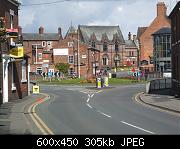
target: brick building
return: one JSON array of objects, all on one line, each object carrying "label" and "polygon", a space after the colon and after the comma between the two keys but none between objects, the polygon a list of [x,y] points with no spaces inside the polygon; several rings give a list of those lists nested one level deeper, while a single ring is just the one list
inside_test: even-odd
[{"label": "brick building", "polygon": [[145,69],[150,69],[148,70],[152,71],[154,70],[154,66],[151,62],[150,64],[151,59],[153,59],[153,38],[152,34],[159,30],[160,28],[165,27],[170,27],[170,22],[169,18],[168,18],[166,13],[167,9],[164,3],[165,2],[158,2],[157,5],[157,15],[156,17],[148,27],[139,27],[137,33],[137,37],[139,41],[140,55],[140,66],[144,68]]},{"label": "brick building", "polygon": [[[0,13],[0,17],[4,18],[5,20],[4,26],[5,28],[5,35],[0,37],[0,49],[1,53],[0,68],[0,94],[1,92],[0,102],[3,103],[11,101],[17,99],[21,99],[26,96],[28,95],[28,58],[27,56],[23,54],[23,48],[19,39],[18,30],[18,11],[20,3],[16,0],[0,0],[0,7],[1,5]],[[20,50],[20,53],[16,52]]]},{"label": "brick building", "polygon": [[97,70],[100,69],[109,69],[113,67],[123,65],[124,54],[125,46],[125,41],[123,37],[120,29],[119,26],[91,26],[79,25],[78,30],[79,28],[80,36],[80,40],[85,43],[91,47],[92,47],[99,50],[100,52],[100,57],[98,63],[96,64]]},{"label": "brick building", "polygon": [[47,71],[53,72],[55,71],[53,55],[53,49],[55,49],[59,48],[60,44],[60,40],[62,40],[61,29],[59,27],[57,33],[46,33],[44,32],[44,28],[41,26],[38,33],[22,33],[23,43],[24,49],[25,47],[25,52],[30,58],[29,57],[30,71],[32,75],[32,73],[36,74],[40,74],[43,72],[49,72]]},{"label": "brick building", "polygon": [[170,14],[169,17],[171,19],[171,23],[172,39],[172,57],[171,55],[172,63],[172,82],[173,90],[177,92],[176,93],[180,96],[180,1],[179,1],[174,8]]}]

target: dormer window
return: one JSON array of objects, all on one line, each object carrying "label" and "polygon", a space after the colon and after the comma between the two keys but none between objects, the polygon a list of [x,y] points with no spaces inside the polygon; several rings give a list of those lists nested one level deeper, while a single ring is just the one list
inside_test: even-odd
[{"label": "dormer window", "polygon": [[103,51],[106,52],[108,51],[108,46],[106,42],[103,44]]}]

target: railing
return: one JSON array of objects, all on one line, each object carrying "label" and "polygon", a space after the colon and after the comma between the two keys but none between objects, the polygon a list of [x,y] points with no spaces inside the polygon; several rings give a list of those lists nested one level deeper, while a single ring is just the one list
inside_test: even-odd
[{"label": "railing", "polygon": [[172,82],[171,78],[163,78],[165,79],[160,79],[152,80],[150,81],[149,92],[156,90],[167,89],[173,88],[172,87]]}]

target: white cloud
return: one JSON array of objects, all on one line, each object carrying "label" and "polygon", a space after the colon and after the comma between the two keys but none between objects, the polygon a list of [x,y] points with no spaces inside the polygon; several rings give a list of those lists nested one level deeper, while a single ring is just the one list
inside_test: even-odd
[{"label": "white cloud", "polygon": [[[76,28],[79,24],[88,25],[119,25],[121,29],[125,39],[126,39],[129,31],[136,35],[138,26],[148,26],[156,16],[156,8],[157,0],[130,0],[106,1],[100,2],[102,1],[97,1],[86,0],[86,2],[75,0],[77,1],[69,1],[55,4],[39,6],[27,7],[21,7],[20,14],[20,24],[22,27],[24,32],[37,32],[40,26],[44,26],[46,32],[57,32],[57,28],[61,26],[64,35],[72,22]],[[30,0],[32,1],[26,0],[21,0],[22,4],[37,3],[46,2],[50,2],[50,0]],[[169,14],[169,8],[173,6],[173,3],[169,4],[169,0],[164,1],[169,5],[168,10]]]}]

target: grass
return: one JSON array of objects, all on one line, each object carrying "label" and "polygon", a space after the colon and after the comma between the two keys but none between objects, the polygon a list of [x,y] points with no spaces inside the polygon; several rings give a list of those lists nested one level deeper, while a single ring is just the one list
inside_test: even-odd
[{"label": "grass", "polygon": [[[51,82],[47,80],[42,80],[42,79],[37,81],[37,83],[42,84],[63,85],[95,85],[94,81],[93,83],[91,83],[81,78],[80,79],[78,78],[76,79],[64,79],[60,81],[58,80],[52,80]],[[109,80],[109,84],[111,85],[115,84],[113,85],[122,84],[129,84],[140,83],[144,83],[144,81],[139,82],[136,80],[134,80],[126,78],[110,78]]]}]

